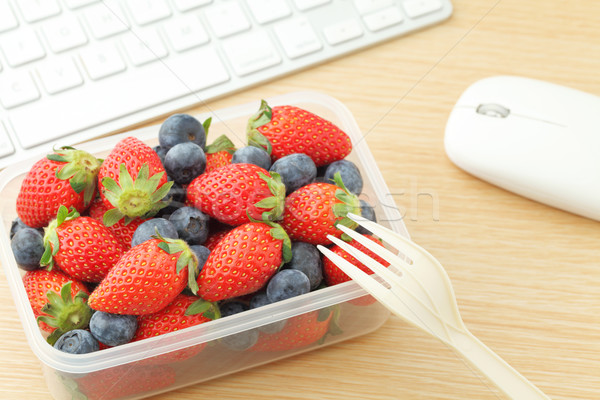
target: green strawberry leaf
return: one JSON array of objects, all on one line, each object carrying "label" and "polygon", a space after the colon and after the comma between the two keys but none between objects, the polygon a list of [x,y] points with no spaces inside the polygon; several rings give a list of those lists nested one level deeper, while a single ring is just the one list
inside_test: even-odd
[{"label": "green strawberry leaf", "polygon": [[196,272],[198,265],[198,260],[189,246],[184,240],[178,239],[165,238],[161,236],[157,228],[153,236],[161,240],[158,244],[158,247],[169,254],[173,254],[181,252],[177,260],[176,267],[176,272],[179,273],[186,267],[188,271],[188,286],[192,293],[196,294],[199,288],[198,287],[196,279]]},{"label": "green strawberry leaf", "polygon": [[248,121],[246,130],[248,145],[249,145],[265,149],[269,155],[272,153],[272,145],[266,136],[263,135],[257,128],[262,126],[271,122],[272,116],[272,109],[265,100],[262,100],[259,109]]},{"label": "green strawberry leaf", "polygon": [[232,154],[235,152],[235,146],[233,142],[225,135],[221,135],[216,139],[211,144],[206,147],[206,154],[210,154],[217,153],[221,151],[226,151]]},{"label": "green strawberry leaf", "polygon": [[210,117],[206,119],[202,124],[203,127],[205,132],[205,136],[208,136],[209,129],[211,125],[212,121],[212,117]]},{"label": "green strawberry leaf", "polygon": [[203,314],[203,316],[212,320],[217,319],[221,317],[220,311],[217,304],[212,302],[207,301],[203,299],[199,298],[186,309],[184,315],[188,316],[200,314]]},{"label": "green strawberry leaf", "polygon": [[53,151],[56,153],[47,155],[48,159],[59,162],[64,163],[62,167],[57,169],[55,174],[58,179],[67,180],[73,190],[77,193],[84,192],[84,202],[86,206],[91,202],[96,189],[97,180],[96,180],[102,161],[85,151],[81,150],[77,150],[71,147],[65,146]]},{"label": "green strawberry leaf", "polygon": [[270,191],[273,196],[265,198],[254,204],[255,207],[267,209],[268,211],[263,212],[261,216],[264,221],[273,221],[280,220],[283,214],[286,189],[279,174],[275,172],[270,172],[269,176],[259,171],[258,176],[265,181]]}]

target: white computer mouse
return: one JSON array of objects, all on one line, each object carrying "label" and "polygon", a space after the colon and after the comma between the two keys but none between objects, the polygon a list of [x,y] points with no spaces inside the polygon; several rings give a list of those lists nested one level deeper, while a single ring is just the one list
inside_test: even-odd
[{"label": "white computer mouse", "polygon": [[510,76],[495,76],[475,82],[460,96],[449,117],[445,133],[445,149],[451,161],[469,173],[491,183],[526,197],[589,218],[600,220],[600,97],[563,86],[527,78]]}]

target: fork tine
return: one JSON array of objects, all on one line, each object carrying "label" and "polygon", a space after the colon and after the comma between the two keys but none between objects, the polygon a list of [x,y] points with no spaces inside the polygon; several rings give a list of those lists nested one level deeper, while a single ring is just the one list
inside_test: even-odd
[{"label": "fork tine", "polygon": [[[340,239],[330,235],[329,239],[348,253],[353,256],[379,276],[392,287],[395,285],[400,285],[401,276],[398,275],[382,265],[377,261],[371,257],[357,249],[348,243]],[[353,231],[353,238],[366,247],[375,254],[381,255],[381,251],[385,248],[372,241]],[[342,231],[346,232],[346,230],[351,231],[348,227]]]},{"label": "fork tine", "polygon": [[318,245],[317,248],[339,268],[368,292],[384,304],[388,304],[389,300],[385,298],[387,294],[388,298],[391,294],[387,289],[374,279],[374,277],[366,273],[358,268],[342,257],[322,245]]},{"label": "fork tine", "polygon": [[398,246],[397,242],[406,243],[409,245],[398,249],[414,262],[423,254],[418,250],[413,247],[421,248],[408,239],[396,232],[356,214],[348,213],[347,216],[354,221],[380,238],[385,242],[395,247]]}]

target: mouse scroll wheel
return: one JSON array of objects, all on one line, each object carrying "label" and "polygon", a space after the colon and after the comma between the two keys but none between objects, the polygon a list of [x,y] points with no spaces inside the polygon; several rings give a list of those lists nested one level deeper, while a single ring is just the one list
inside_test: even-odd
[{"label": "mouse scroll wheel", "polygon": [[476,112],[490,117],[501,118],[506,118],[510,114],[510,110],[507,108],[498,104],[492,103],[482,104],[477,107]]}]

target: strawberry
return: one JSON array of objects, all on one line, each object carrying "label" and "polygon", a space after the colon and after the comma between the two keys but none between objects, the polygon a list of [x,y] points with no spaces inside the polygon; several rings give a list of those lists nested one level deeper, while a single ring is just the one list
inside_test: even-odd
[{"label": "strawberry", "polygon": [[63,205],[69,208],[73,207],[80,212],[84,211],[93,199],[96,189],[96,179],[100,166],[100,161],[87,152],[69,147],[63,147],[36,162],[27,174],[21,185],[17,198],[17,214],[25,224],[34,228],[44,227],[55,217],[59,207]]},{"label": "strawberry", "polygon": [[[124,249],[125,250],[130,249],[133,235],[138,226],[148,219],[144,219],[137,218],[130,221],[126,225],[125,219],[121,219],[112,225],[107,227],[119,241]],[[89,216],[103,223],[103,216],[108,210],[108,209],[102,200],[98,195],[92,202],[88,210]]]},{"label": "strawberry", "polygon": [[57,216],[45,230],[44,241],[45,251],[42,257],[40,264],[51,268],[55,265],[70,276],[84,282],[100,282],[123,255],[124,249],[119,240],[100,222],[90,217],[82,216],[75,210],[69,212],[65,206],[61,206],[58,211]]},{"label": "strawberry", "polygon": [[233,153],[235,152],[235,146],[227,136],[221,135],[211,144],[206,147],[206,167],[204,173],[210,172],[220,167],[231,163]]},{"label": "strawberry", "polygon": [[317,182],[309,184],[293,192],[286,198],[283,218],[280,222],[292,240],[306,242],[316,245],[326,245],[332,243],[326,235],[332,235],[338,238],[342,236],[342,231],[336,228],[336,224],[342,224],[353,229],[358,225],[346,216],[348,212],[360,215],[361,210],[359,200],[357,196],[348,191],[341,180],[340,174],[336,173],[334,179],[337,185],[323,182]]},{"label": "strawberry", "polygon": [[215,232],[211,232],[208,237],[206,241],[202,244],[207,248],[212,251],[214,248],[223,237],[227,235],[227,233],[232,229],[226,229],[228,230],[223,230]]},{"label": "strawberry", "polygon": [[208,173],[204,173],[193,180],[187,188],[187,202],[205,213],[221,222],[232,225],[240,225],[250,221],[250,219],[275,221],[280,218],[283,208],[283,203],[285,196],[285,187],[277,173],[270,173],[261,167],[251,164],[236,163],[227,165]]},{"label": "strawberry", "polygon": [[176,374],[174,369],[166,365],[155,366],[149,365],[140,366],[139,363],[129,363],[92,372],[88,374],[70,377],[65,374],[60,376],[67,392],[71,395],[70,399],[101,400],[114,400],[128,398],[139,398],[148,396],[159,391],[163,391],[175,383]]},{"label": "strawberry", "polygon": [[[201,324],[220,317],[220,313],[217,305],[201,299],[195,296],[188,295],[181,293],[174,300],[161,310],[155,313],[144,315],[138,317],[138,328],[132,341],[137,341],[156,336],[172,332],[189,327]],[[162,363],[166,363],[176,361],[181,361],[197,354],[205,347],[206,342],[196,346],[188,347],[179,351],[159,356],[158,357]],[[154,363],[158,360],[150,359]]]},{"label": "strawberry", "polygon": [[277,271],[284,262],[288,262],[291,258],[291,243],[285,231],[277,223],[251,222],[234,228],[223,237],[212,250],[197,279],[199,297],[209,301],[217,301],[240,296],[257,291],[264,286],[267,282]]},{"label": "strawberry", "polygon": [[51,333],[48,341],[52,344],[64,333],[73,329],[83,329],[87,327],[92,314],[91,309],[87,306],[86,301],[89,292],[83,283],[73,279],[62,272],[54,270],[50,271],[42,269],[26,272],[23,278],[24,288],[39,326],[43,330]]},{"label": "strawberry", "polygon": [[324,339],[325,335],[330,333],[335,335],[341,333],[337,324],[338,314],[337,309],[333,310],[326,308],[321,310],[317,310],[296,316],[287,320],[285,325],[281,331],[269,334],[261,331],[257,343],[250,349],[253,351],[285,351],[304,347]]},{"label": "strawberry", "polygon": [[111,152],[103,162],[98,175],[100,194],[108,210],[104,215],[103,220],[106,226],[111,226],[123,218],[126,224],[135,218],[147,218],[153,216],[161,209],[169,204],[162,200],[168,193],[173,183],[167,181],[166,173],[158,154],[149,146],[134,137],[127,137],[117,143]]},{"label": "strawberry", "polygon": [[247,126],[248,143],[255,146],[265,148],[270,155],[273,161],[294,153],[303,153],[309,156],[315,163],[317,167],[326,165],[344,158],[351,152],[352,146],[349,136],[334,124],[308,111],[289,105],[271,107],[263,100],[258,111],[249,120]]},{"label": "strawberry", "polygon": [[[323,258],[323,272],[325,281],[328,286],[339,284],[350,280],[351,278],[340,269],[330,260],[326,257]],[[336,244],[329,249],[345,259],[366,273],[370,274],[374,273],[370,269]],[[349,244],[358,250],[366,254],[387,268],[390,264],[385,260],[368,249],[364,245],[352,239]],[[371,235],[364,235],[379,245],[383,246],[380,240]]]},{"label": "strawberry", "polygon": [[189,284],[193,292],[197,291],[195,272],[198,262],[192,251],[184,241],[179,239],[167,239],[158,237],[146,241],[128,250],[108,273],[106,277],[91,294],[88,301],[89,306],[95,310],[119,314],[140,315],[155,313],[166,306]]}]

